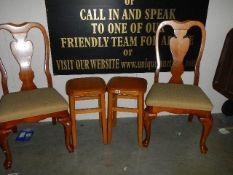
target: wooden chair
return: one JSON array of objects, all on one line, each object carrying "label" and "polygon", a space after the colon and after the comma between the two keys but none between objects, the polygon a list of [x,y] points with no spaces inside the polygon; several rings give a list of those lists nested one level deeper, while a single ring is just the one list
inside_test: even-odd
[{"label": "wooden chair", "polygon": [[[69,152],[73,151],[71,132],[71,122],[68,110],[68,105],[65,99],[53,88],[52,79],[49,69],[49,40],[46,31],[42,25],[38,23],[24,23],[17,25],[8,23],[6,24],[0,24],[0,30],[4,30],[10,32],[12,35],[14,40],[10,44],[10,48],[12,53],[20,67],[19,76],[22,84],[21,89],[17,92],[9,92],[8,87],[8,78],[7,73],[2,61],[0,59],[0,67],[2,82],[3,95],[0,101],[0,145],[5,155],[4,167],[7,169],[12,166],[12,155],[8,143],[8,136],[12,131],[16,131],[19,124],[36,122],[48,118],[52,118],[60,123],[64,126],[65,134],[65,143]],[[32,28],[36,28],[40,30],[43,35],[45,51],[44,50],[45,56],[43,69],[47,79],[48,86],[43,88],[38,88],[33,81],[34,77],[34,73],[31,66],[33,50],[33,43],[27,37],[29,32]]]},{"label": "wooden chair", "polygon": [[[144,106],[144,93],[146,92],[147,86],[147,82],[144,78],[134,77],[124,77],[116,76],[118,77],[114,77],[107,83],[108,101],[108,143],[112,142],[111,141],[112,131],[112,126],[116,124],[116,118],[117,112],[130,112],[137,113],[138,115],[138,144],[142,146],[143,128],[143,120],[142,118]],[[137,100],[137,108],[121,107],[118,106],[118,99],[130,99]]]},{"label": "wooden chair", "polygon": [[[192,115],[196,115],[202,124],[203,128],[201,137],[200,142],[200,149],[201,153],[207,153],[206,141],[212,127],[212,120],[211,111],[213,106],[210,100],[198,85],[199,79],[199,71],[200,63],[205,43],[206,34],[204,26],[201,22],[195,21],[187,21],[183,22],[173,21],[163,21],[158,27],[156,34],[156,43],[155,50],[156,48],[157,67],[154,79],[154,83],[149,91],[145,101],[146,105],[144,112],[144,124],[146,132],[146,137],[143,144],[146,148],[149,144],[151,132],[151,124],[152,120],[156,117],[159,112],[167,111],[168,112],[178,114],[190,114],[189,120],[191,119]],[[189,48],[190,44],[190,39],[186,35],[188,30],[194,26],[199,27],[201,32],[201,42],[198,55],[196,61],[194,75],[194,81],[193,85],[183,84],[183,81],[181,77],[184,71],[183,61],[186,54]],[[161,64],[160,61],[160,51],[159,47],[160,35],[159,36],[161,29],[165,26],[170,26],[173,28],[175,36],[170,38],[170,48],[172,55],[173,59],[173,63],[171,69],[171,74],[172,76],[169,83],[159,83],[159,73]]]},{"label": "wooden chair", "polygon": [[[98,111],[99,115],[100,127],[102,128],[103,140],[104,144],[107,144],[107,130],[106,121],[105,102],[105,98],[106,86],[105,82],[102,78],[98,77],[86,77],[82,78],[78,78],[72,79],[67,81],[66,86],[66,92],[69,97],[69,105],[72,121],[72,128],[73,144],[76,149],[77,142],[76,129],[76,114],[94,113]],[[94,108],[80,109],[76,109],[76,102],[80,101],[84,101],[82,100],[98,100],[98,107]]]}]

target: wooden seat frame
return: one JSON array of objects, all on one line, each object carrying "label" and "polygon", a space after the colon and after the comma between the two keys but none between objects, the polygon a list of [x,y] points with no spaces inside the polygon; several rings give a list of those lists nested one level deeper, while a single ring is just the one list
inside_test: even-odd
[{"label": "wooden seat frame", "polygon": [[[159,36],[161,29],[165,26],[170,26],[173,28],[175,36],[171,38],[170,43],[170,48],[172,53],[173,59],[173,63],[171,68],[171,72],[172,76],[169,83],[182,84],[184,83],[181,77],[184,71],[183,61],[186,54],[188,50],[190,43],[190,39],[186,37],[187,32],[191,27],[195,26],[200,28],[202,37],[198,56],[196,61],[194,75],[194,81],[193,85],[198,87],[199,79],[199,69],[205,43],[206,35],[204,26],[201,22],[197,21],[187,21],[183,22],[173,21],[163,21],[158,27],[156,34],[156,44],[155,48],[156,50],[157,68],[155,72],[154,79],[154,83],[158,83],[159,79],[160,65],[161,65],[160,61],[159,46]],[[143,146],[147,147],[149,145],[151,132],[151,125],[152,119],[156,118],[158,113],[164,111],[177,114],[189,114],[189,121],[191,121],[193,115],[196,115],[202,124],[203,129],[200,141],[200,149],[201,153],[207,153],[206,141],[209,134],[211,130],[213,122],[211,111],[197,110],[191,109],[184,109],[171,107],[153,106],[146,106],[144,113],[144,125],[146,132],[146,137],[143,142]]]},{"label": "wooden seat frame", "polygon": [[[49,40],[46,31],[42,25],[38,23],[30,22],[26,22],[28,23],[23,23],[18,25],[10,23],[0,24],[0,30],[5,30],[11,33],[14,39],[11,43],[11,50],[16,60],[20,67],[19,77],[22,82],[21,91],[28,91],[33,90],[37,88],[33,81],[34,77],[34,73],[31,67],[32,56],[33,50],[33,45],[31,41],[27,39],[28,32],[33,28],[37,28],[42,32],[44,41],[45,53],[44,51],[45,56],[44,63],[44,71],[47,79],[48,87],[51,88],[53,87],[51,75],[49,69]],[[13,131],[17,131],[17,124],[37,122],[44,119],[48,118],[52,118],[53,122],[57,121],[63,125],[65,133],[65,145],[69,152],[73,152],[73,147],[71,133],[71,120],[69,115],[68,110],[64,110],[38,116],[32,116],[20,119],[17,119],[0,123],[0,145],[5,155],[4,167],[7,169],[12,166],[12,155],[9,146],[8,142],[8,138],[9,134]],[[2,82],[3,94],[5,95],[9,94],[8,86],[7,81],[7,73],[5,67],[4,68],[1,58],[0,61],[0,69],[2,77]],[[21,47],[17,47],[20,45]]]}]

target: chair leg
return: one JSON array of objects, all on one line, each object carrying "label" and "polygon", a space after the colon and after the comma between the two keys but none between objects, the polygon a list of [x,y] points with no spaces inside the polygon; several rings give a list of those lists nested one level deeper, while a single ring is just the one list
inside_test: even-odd
[{"label": "chair leg", "polygon": [[152,119],[154,119],[157,115],[156,113],[155,116],[151,117],[153,116],[150,116],[148,111],[144,110],[144,112],[143,121],[146,134],[146,138],[144,139],[143,144],[144,147],[148,147],[150,141],[151,131],[151,127]]},{"label": "chair leg", "polygon": [[72,133],[72,137],[74,149],[76,149],[77,143],[77,137],[76,124],[76,120],[75,105],[75,98],[71,96],[69,96],[69,103],[70,115],[71,119]]},{"label": "chair leg", "polygon": [[113,94],[110,92],[109,91],[108,98],[108,118],[107,116],[108,123],[107,128],[108,132],[107,130],[107,137],[108,135],[107,139],[108,145],[111,141],[112,131],[112,102]]},{"label": "chair leg", "polygon": [[65,141],[66,147],[69,152],[73,152],[75,148],[74,147],[72,135],[72,123],[68,114],[67,116],[62,118],[58,118],[58,120],[57,121],[63,125],[65,133]]},{"label": "chair leg", "polygon": [[200,141],[200,149],[201,153],[205,154],[206,152],[207,154],[208,149],[206,145],[206,142],[212,128],[213,123],[213,119],[211,113],[209,112],[207,113],[205,113],[205,115],[199,117],[200,121],[202,124],[202,133]]},{"label": "chair leg", "polygon": [[101,115],[100,113],[101,117],[101,120],[102,124],[101,122],[102,128],[103,140],[104,144],[107,144],[108,143],[107,138],[107,129],[106,118],[105,103],[105,94],[101,94]]},{"label": "chair leg", "polygon": [[188,122],[192,122],[193,119],[193,115],[190,114],[188,117]]},{"label": "chair leg", "polygon": [[144,97],[143,95],[139,95],[138,98],[138,143],[141,147],[142,146],[143,132],[143,115],[144,101]]},{"label": "chair leg", "polygon": [[13,133],[17,133],[18,131],[17,126],[14,126],[12,129]]},{"label": "chair leg", "polygon": [[0,145],[2,150],[5,155],[5,159],[4,164],[3,163],[5,169],[7,169],[11,168],[12,164],[12,154],[10,148],[9,149],[8,138],[9,134],[13,131],[11,129],[9,130],[1,130],[0,133]]},{"label": "chair leg", "polygon": [[57,121],[57,119],[56,118],[52,118],[52,124],[55,125],[56,125]]}]

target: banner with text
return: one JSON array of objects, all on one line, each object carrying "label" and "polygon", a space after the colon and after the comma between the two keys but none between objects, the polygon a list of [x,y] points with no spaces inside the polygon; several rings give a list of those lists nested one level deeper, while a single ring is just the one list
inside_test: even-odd
[{"label": "banner with text", "polygon": [[[155,71],[156,65],[154,36],[159,23],[165,20],[198,20],[205,23],[206,21],[209,0],[193,0],[189,1],[185,0],[55,0],[45,0],[46,7],[51,49],[53,69],[54,75],[71,74],[115,73],[128,73],[151,72]],[[191,51],[187,54],[184,62],[185,70],[194,70],[194,64],[199,42],[198,41],[199,31],[194,29],[190,36],[192,40]],[[168,46],[169,36],[163,36],[160,45],[166,51],[162,58],[162,71],[168,71],[172,63],[171,55]]]}]

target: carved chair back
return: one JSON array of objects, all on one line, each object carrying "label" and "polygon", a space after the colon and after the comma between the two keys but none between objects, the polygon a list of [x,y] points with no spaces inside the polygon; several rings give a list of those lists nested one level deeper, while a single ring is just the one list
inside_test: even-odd
[{"label": "carved chair back", "polygon": [[[43,36],[45,52],[44,50],[44,71],[46,76],[48,87],[52,87],[52,79],[49,68],[49,40],[45,29],[41,24],[32,22],[28,22],[17,25],[9,23],[4,24],[0,24],[0,30],[5,30],[11,33],[12,36],[14,40],[10,43],[10,49],[19,66],[20,70],[19,71],[19,79],[20,79],[22,83],[21,90],[22,91],[32,90],[37,88],[34,82],[34,72],[31,65],[32,61],[33,49],[33,42],[27,39],[28,33],[32,28],[36,28],[40,30]],[[2,83],[3,93],[4,95],[9,93],[7,78],[8,78],[6,70],[1,59],[0,60],[0,69],[2,76]]]},{"label": "carved chair back", "polygon": [[198,85],[199,79],[199,72],[200,62],[202,57],[203,51],[205,44],[205,40],[206,36],[205,29],[204,25],[201,22],[197,21],[187,21],[183,23],[176,21],[165,21],[159,24],[156,34],[155,43],[156,41],[155,47],[156,51],[157,67],[155,73],[155,77],[154,81],[158,83],[159,77],[159,72],[161,67],[160,52],[159,44],[160,38],[160,33],[165,26],[170,26],[172,27],[174,32],[174,36],[170,38],[169,44],[171,53],[172,54],[173,62],[171,68],[171,73],[172,75],[168,83],[183,84],[183,81],[181,77],[184,71],[184,67],[183,62],[186,55],[190,47],[191,43],[191,38],[187,37],[187,33],[191,28],[195,26],[200,28],[201,33],[201,37],[200,46],[198,54],[196,61],[194,73],[194,85]]}]

